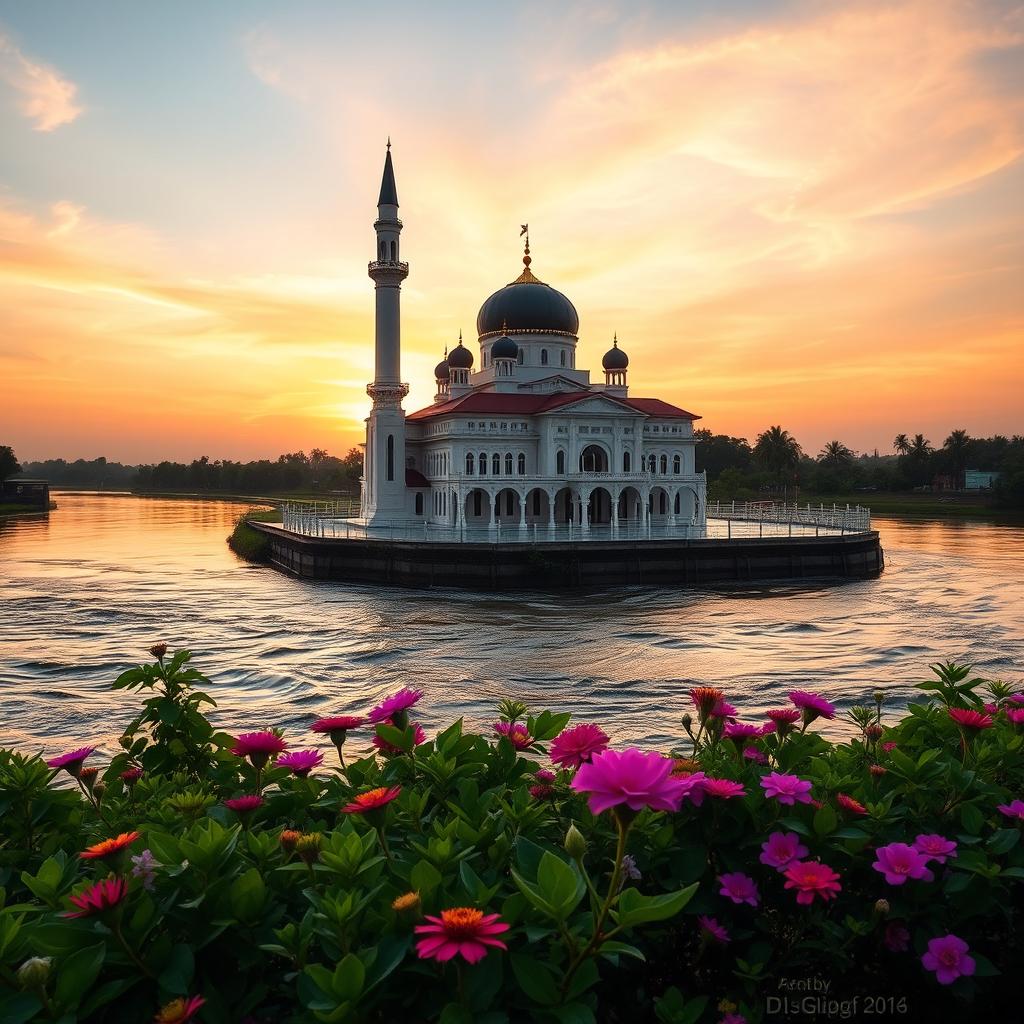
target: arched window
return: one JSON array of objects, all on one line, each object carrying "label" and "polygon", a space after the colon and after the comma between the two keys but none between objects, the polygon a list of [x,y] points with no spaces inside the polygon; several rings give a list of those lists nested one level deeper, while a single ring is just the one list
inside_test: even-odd
[{"label": "arched window", "polygon": [[396,260],[397,256],[397,243],[394,241],[390,241],[390,258],[392,262]]},{"label": "arched window", "polygon": [[506,515],[510,517],[513,513],[513,494],[510,490],[506,492]]},{"label": "arched window", "polygon": [[679,514],[681,510],[681,505],[680,494],[677,492],[675,496],[674,505],[674,513]]},{"label": "arched window", "polygon": [[560,363],[562,367],[566,367],[566,353],[563,349],[560,353]]},{"label": "arched window", "polygon": [[668,471],[668,458],[666,454],[662,454],[660,460],[660,470],[662,475],[667,475]]},{"label": "arched window", "polygon": [[518,458],[518,474],[522,476],[526,474],[526,457],[524,453],[519,453]]},{"label": "arched window", "polygon": [[493,453],[492,460],[492,475],[497,476],[501,475],[501,459],[499,453]]},{"label": "arched window", "polygon": [[474,501],[474,515],[479,518],[482,514],[482,492],[478,490],[473,491]]},{"label": "arched window", "polygon": [[387,438],[386,453],[386,478],[389,482],[394,480],[394,436],[389,434]]},{"label": "arched window", "polygon": [[627,473],[631,471],[631,453],[627,451],[623,453],[623,472],[627,472]]},{"label": "arched window", "polygon": [[660,510],[661,514],[665,514],[667,510],[667,495],[663,490],[660,494]]},{"label": "arched window", "polygon": [[541,365],[545,366],[548,365],[548,353],[546,349],[541,349]]},{"label": "arched window", "polygon": [[479,455],[479,475],[486,475],[488,463],[487,458],[487,454],[482,451]]},{"label": "arched window", "polygon": [[415,514],[418,516],[423,515],[424,504],[422,491],[415,494]]},{"label": "arched window", "polygon": [[556,473],[560,475],[565,474],[565,451],[559,450],[556,456]]},{"label": "arched window", "polygon": [[607,453],[604,448],[598,445],[588,445],[583,450],[580,457],[580,472],[607,472],[609,468]]},{"label": "arched window", "polygon": [[505,458],[505,474],[509,476],[513,475],[513,457],[512,453],[506,453]]},{"label": "arched window", "polygon": [[681,474],[681,458],[679,454],[675,454],[673,458],[673,473],[677,475]]},{"label": "arched window", "polygon": [[533,493],[533,512],[534,516],[540,516],[540,501],[541,493],[539,489],[535,489]]},{"label": "arched window", "polygon": [[656,457],[654,454],[650,454],[648,462],[648,470],[651,474],[656,472]]},{"label": "arched window", "polygon": [[518,352],[517,359],[518,365],[524,365],[524,359],[525,355],[524,351],[521,347]]},{"label": "arched window", "polygon": [[467,453],[466,458],[466,471],[467,475],[474,475],[474,467],[475,461],[473,453]]}]

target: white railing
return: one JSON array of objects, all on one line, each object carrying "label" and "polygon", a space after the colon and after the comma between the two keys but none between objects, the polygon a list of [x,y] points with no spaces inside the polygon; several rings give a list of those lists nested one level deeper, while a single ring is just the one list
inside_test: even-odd
[{"label": "white railing", "polygon": [[871,528],[871,518],[870,509],[861,506],[783,503],[769,501],[747,502],[708,502],[707,517],[732,522],[741,522],[765,524],[782,524],[823,529],[843,534],[868,532]]}]

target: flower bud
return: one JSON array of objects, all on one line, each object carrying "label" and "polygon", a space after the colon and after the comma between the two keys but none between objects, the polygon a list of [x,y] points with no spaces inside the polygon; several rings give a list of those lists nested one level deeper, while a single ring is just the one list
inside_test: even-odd
[{"label": "flower bud", "polygon": [[52,957],[32,957],[24,962],[18,970],[17,977],[19,984],[25,989],[36,989],[45,987],[49,977],[52,961]]},{"label": "flower bud", "polygon": [[149,650],[149,653],[158,660],[162,660],[166,653],[168,648],[167,644],[162,642],[153,645]]},{"label": "flower bud", "polygon": [[874,913],[877,915],[882,917],[887,916],[890,910],[890,904],[885,898],[879,898],[874,905]]},{"label": "flower bud", "polygon": [[692,721],[693,723],[692,715],[686,712],[681,718],[681,723],[684,729],[689,733],[691,731]]},{"label": "flower bud", "polygon": [[300,832],[295,830],[287,829],[281,832],[279,839],[280,844],[285,853],[289,854],[295,850],[297,843],[301,836]]},{"label": "flower bud", "polygon": [[296,851],[301,859],[308,864],[314,864],[319,858],[322,837],[319,832],[301,834],[296,842]]},{"label": "flower bud", "polygon": [[96,781],[92,787],[92,791],[95,798],[99,803],[106,791],[106,784],[102,781]]},{"label": "flower bud", "polygon": [[418,919],[421,915],[422,903],[419,892],[415,891],[409,891],[395,899],[392,903],[392,909],[403,918],[407,918],[411,920]]},{"label": "flower bud", "polygon": [[876,703],[876,704],[880,705],[884,703],[886,695],[884,691],[880,689],[876,689],[873,693],[873,697]]},{"label": "flower bud", "polygon": [[91,792],[94,788],[98,774],[98,769],[94,767],[84,767],[80,770],[78,778]]},{"label": "flower bud", "polygon": [[584,836],[574,824],[570,824],[564,840],[563,846],[566,852],[576,861],[581,861],[586,854],[588,845]]}]

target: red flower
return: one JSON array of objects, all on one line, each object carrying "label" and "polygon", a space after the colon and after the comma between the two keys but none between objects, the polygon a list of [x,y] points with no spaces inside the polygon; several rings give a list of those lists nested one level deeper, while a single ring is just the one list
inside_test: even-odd
[{"label": "red flower", "polygon": [[82,859],[103,859],[118,853],[129,846],[141,836],[137,830],[127,833],[122,833],[115,838],[106,839],[89,847],[78,855]]},{"label": "red flower", "polygon": [[322,733],[346,732],[360,727],[365,719],[361,716],[331,716],[316,720],[310,727],[311,731]]},{"label": "red flower", "polygon": [[539,800],[553,799],[556,794],[555,788],[549,784],[539,783],[529,787],[528,791],[533,798]]},{"label": "red flower", "polygon": [[417,954],[422,959],[430,958],[444,962],[460,954],[467,962],[476,963],[488,953],[488,947],[507,949],[506,944],[495,937],[509,929],[509,924],[500,921],[498,914],[485,915],[479,909],[460,907],[442,911],[440,917],[427,915],[426,920],[431,923],[416,926],[415,932],[427,936],[417,942]]},{"label": "red flower", "polygon": [[167,1004],[160,1010],[154,1019],[154,1024],[187,1024],[204,1004],[206,1000],[201,996],[195,996],[188,998],[178,998]]},{"label": "red flower", "polygon": [[702,782],[703,791],[710,796],[722,799],[728,799],[745,795],[745,789],[742,784],[728,779],[706,778]]},{"label": "red flower", "polygon": [[993,720],[990,715],[968,709],[950,708],[948,712],[950,718],[961,728],[976,732],[993,727]]},{"label": "red flower", "polygon": [[702,686],[691,689],[689,695],[701,721],[704,721],[718,703],[724,699],[724,692],[716,687]]},{"label": "red flower", "polygon": [[143,776],[143,769],[133,766],[120,773],[120,777],[127,785],[132,786]]},{"label": "red flower", "polygon": [[240,757],[249,757],[254,766],[263,767],[270,756],[278,754],[288,748],[285,740],[272,731],[267,730],[239,735],[231,752]]},{"label": "red flower", "polygon": [[239,814],[247,814],[257,809],[265,803],[264,799],[260,796],[256,795],[244,795],[240,797],[229,799],[225,799],[223,802],[225,806]]},{"label": "red flower", "polygon": [[68,918],[81,918],[103,913],[114,908],[123,900],[127,893],[127,882],[122,878],[116,877],[102,880],[76,895],[70,897],[71,903],[80,909],[76,912],[66,912],[60,916]]},{"label": "red flower", "polygon": [[785,888],[798,888],[797,902],[806,905],[811,904],[817,895],[824,901],[835,898],[842,888],[838,880],[840,876],[833,869],[819,862],[806,861],[796,863],[786,868],[784,873],[786,878]]},{"label": "red flower", "polygon": [[402,788],[396,787],[380,787],[354,797],[351,803],[341,808],[342,812],[351,814],[356,813],[365,814],[382,808],[399,796]]},{"label": "red flower", "polygon": [[836,795],[836,803],[845,810],[854,814],[863,815],[867,814],[867,808],[856,800],[845,794],[840,793]]},{"label": "red flower", "polygon": [[508,740],[516,750],[524,750],[529,748],[534,741],[526,726],[520,723],[513,723],[505,721],[495,722],[493,727],[496,734]]}]

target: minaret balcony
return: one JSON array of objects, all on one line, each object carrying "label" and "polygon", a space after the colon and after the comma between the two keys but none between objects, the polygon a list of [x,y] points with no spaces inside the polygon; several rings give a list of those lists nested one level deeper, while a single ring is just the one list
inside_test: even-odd
[{"label": "minaret balcony", "polygon": [[403,278],[407,276],[409,272],[409,265],[407,262],[385,260],[381,261],[373,261],[368,264],[368,273],[372,278],[376,273],[387,274],[395,274],[399,275]]}]

